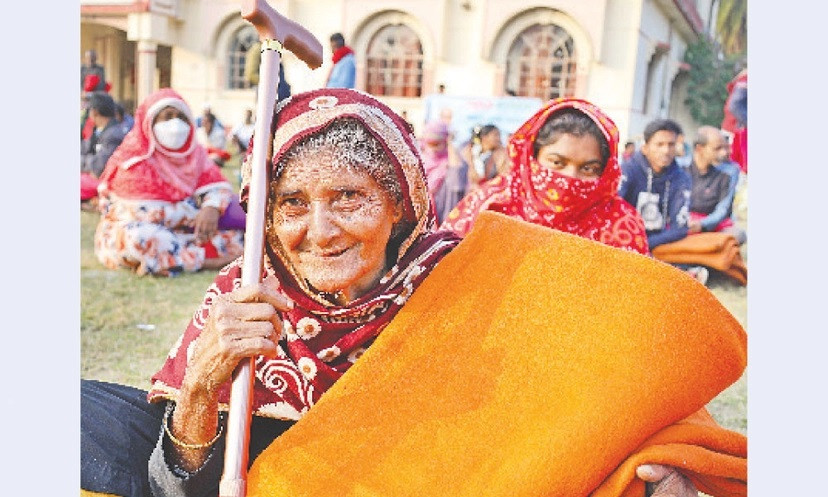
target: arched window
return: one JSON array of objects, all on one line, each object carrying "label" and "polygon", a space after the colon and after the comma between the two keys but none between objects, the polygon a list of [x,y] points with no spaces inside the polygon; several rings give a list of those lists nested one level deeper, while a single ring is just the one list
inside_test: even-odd
[{"label": "arched window", "polygon": [[422,93],[423,71],[423,54],[421,42],[413,30],[404,24],[385,25],[379,29],[368,44],[366,65],[367,69],[366,90],[373,95],[389,96],[419,97]]},{"label": "arched window", "polygon": [[507,59],[506,82],[505,89],[514,91],[517,96],[539,97],[544,100],[552,98],[574,96],[575,88],[576,53],[573,39],[567,31],[554,24],[536,24],[522,31],[512,43]]},{"label": "arched window", "polygon": [[227,58],[228,56],[228,77],[227,84],[229,89],[244,89],[252,86],[245,78],[245,61],[248,49],[259,39],[256,30],[251,26],[244,26],[235,32],[231,38]]},{"label": "arched window", "polygon": [[665,106],[663,99],[663,89],[664,79],[663,75],[665,64],[667,59],[666,55],[669,50],[669,46],[665,43],[658,43],[656,48],[647,66],[645,85],[645,91],[642,106],[642,112],[645,114],[659,114]]}]

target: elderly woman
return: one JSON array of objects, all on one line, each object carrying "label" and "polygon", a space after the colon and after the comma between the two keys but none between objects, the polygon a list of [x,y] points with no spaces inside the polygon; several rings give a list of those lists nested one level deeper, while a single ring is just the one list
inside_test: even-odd
[{"label": "elderly woman", "polygon": [[[322,89],[290,97],[277,106],[267,215],[264,278],[260,285],[240,287],[241,262],[237,260],[221,270],[189,325],[154,378],[151,392],[85,380],[82,387],[82,486],[89,491],[134,495],[146,494],[151,488],[154,495],[216,495],[224,451],[223,427],[231,373],[241,359],[256,358],[249,460],[315,406],[320,397],[356,362],[438,264],[459,242],[452,232],[437,230],[418,147],[405,122],[385,105],[364,93],[345,89]],[[696,495],[689,480],[664,466],[645,466],[639,474],[650,480],[663,480],[656,495]],[[242,185],[243,204],[248,189]]]},{"label": "elderly woman", "polygon": [[94,237],[95,252],[100,262],[110,269],[127,268],[140,275],[148,274],[170,276],[183,271],[194,272],[203,269],[219,269],[237,257],[243,249],[243,223],[225,226],[221,216],[235,211],[234,194],[229,183],[196,140],[191,110],[181,96],[167,87],[149,95],[136,111],[136,123],[109,160],[100,178],[99,187],[101,218]]},{"label": "elderly woman", "polygon": [[513,168],[510,173],[499,176],[467,195],[448,216],[441,228],[451,230],[464,237],[481,211],[495,211],[530,222],[574,234],[609,245],[645,254],[649,253],[644,225],[634,208],[616,194],[622,174],[617,160],[618,132],[616,126],[599,108],[583,100],[569,98],[551,100],[517,130],[508,143]]}]

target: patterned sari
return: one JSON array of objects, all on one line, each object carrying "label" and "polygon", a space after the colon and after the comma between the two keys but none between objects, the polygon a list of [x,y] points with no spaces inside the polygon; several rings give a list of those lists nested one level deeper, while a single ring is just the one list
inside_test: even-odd
[{"label": "patterned sari", "polygon": [[[635,208],[617,195],[621,172],[617,159],[618,133],[616,126],[599,108],[584,100],[563,98],[551,100],[515,132],[508,145],[510,159],[513,165],[511,172],[491,180],[465,197],[448,216],[440,229],[450,229],[462,237],[468,233],[480,212],[490,210],[617,247],[649,255],[644,226]],[[581,180],[572,178],[542,167],[534,160],[533,145],[540,129],[555,112],[570,108],[581,111],[598,125],[609,145],[609,158],[602,174],[597,180]]]},{"label": "patterned sari", "polygon": [[207,258],[221,257],[241,252],[243,241],[243,230],[219,230],[208,242],[198,243],[193,232],[195,218],[203,207],[211,206],[224,213],[231,204],[233,193],[232,188],[219,169],[209,158],[204,147],[196,143],[192,127],[187,142],[177,151],[168,150],[158,144],[152,131],[153,119],[167,106],[174,107],[188,116],[191,126],[194,121],[189,107],[179,94],[168,87],[151,94],[136,110],[136,123],[110,158],[100,178],[99,187],[101,218],[94,237],[95,252],[100,262],[110,269],[126,267],[139,274],[172,275],[181,271],[199,271]]},{"label": "patterned sari", "polygon": [[[426,179],[416,140],[405,122],[385,105],[364,93],[346,89],[321,89],[289,97],[278,105],[274,119],[272,173],[279,161],[293,145],[341,118],[352,118],[360,121],[384,148],[393,165],[403,196],[403,218],[412,229],[410,233],[401,235],[399,254],[392,267],[372,290],[346,305],[339,305],[313,290],[282,255],[279,247],[266,246],[264,275],[276,275],[283,292],[297,304],[293,310],[281,314],[283,328],[276,357],[256,357],[252,412],[259,416],[291,420],[298,420],[320,397],[362,354],[391,320],[433,268],[460,240],[451,232],[435,232],[435,215],[427,190]],[[241,285],[241,259],[221,270],[183,335],[173,347],[165,364],[153,377],[153,386],[148,396],[151,402],[176,398],[192,351],[207,320],[212,302],[220,295],[231,292]],[[242,205],[246,205],[249,180],[249,161],[245,162],[241,195]],[[220,408],[226,409],[229,396],[229,382],[220,391]]]}]

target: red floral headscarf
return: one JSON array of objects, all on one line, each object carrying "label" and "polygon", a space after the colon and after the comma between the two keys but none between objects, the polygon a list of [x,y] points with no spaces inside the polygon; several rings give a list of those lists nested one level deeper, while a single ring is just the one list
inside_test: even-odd
[{"label": "red floral headscarf", "polygon": [[[398,256],[393,266],[373,289],[361,297],[345,305],[337,305],[322,294],[314,292],[281,254],[278,247],[266,247],[265,274],[278,277],[282,289],[297,305],[292,311],[282,314],[283,330],[277,357],[258,357],[255,361],[253,412],[257,415],[283,419],[299,419],[318,399],[361,355],[390,321],[432,269],[460,240],[451,232],[435,232],[435,212],[428,193],[422,161],[418,153],[416,141],[408,124],[385,105],[369,95],[355,90],[326,88],[292,96],[278,104],[275,114],[270,175],[290,148],[304,138],[319,132],[336,120],[349,117],[358,120],[381,144],[392,164],[402,193],[403,220],[412,228],[410,234],[403,233]],[[211,304],[217,296],[233,291],[241,285],[241,259],[221,271],[179,342],[173,347],[165,364],[154,377],[149,400],[175,399],[195,343],[208,318]],[[243,168],[241,200],[245,206],[249,191],[250,163],[247,159]],[[224,409],[229,397],[229,383],[221,391],[220,400]]]},{"label": "red floral headscarf", "polygon": [[[209,158],[204,148],[196,142],[193,116],[189,106],[177,92],[169,88],[163,88],[148,96],[138,107],[135,114],[135,124],[110,158],[100,178],[99,192],[105,194],[110,192],[124,199],[151,199],[177,202],[189,197],[199,188],[209,183],[226,181],[220,171]],[[152,130],[153,120],[167,105],[175,108],[187,115],[191,128],[190,134],[184,145],[174,152],[159,145]]]},{"label": "red floral headscarf", "polygon": [[[513,170],[507,175],[500,176],[484,184],[482,188],[466,196],[449,214],[441,229],[449,229],[463,237],[470,230],[479,212],[489,210],[503,213],[526,221],[556,229],[614,246],[645,254],[649,253],[644,226],[635,208],[617,195],[621,172],[617,159],[618,132],[615,123],[597,107],[587,101],[571,98],[561,98],[550,101],[518,129],[511,138],[508,147]],[[569,177],[542,167],[535,161],[533,147],[539,131],[549,118],[563,109],[577,109],[597,124],[609,146],[609,157],[602,174],[597,180],[581,180]]]}]

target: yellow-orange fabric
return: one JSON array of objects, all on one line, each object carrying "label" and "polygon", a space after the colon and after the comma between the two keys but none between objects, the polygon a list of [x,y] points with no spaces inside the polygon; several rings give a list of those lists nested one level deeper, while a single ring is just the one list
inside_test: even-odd
[{"label": "yellow-orange fabric", "polygon": [[432,272],[366,353],[321,399],[306,416],[273,443],[255,460],[248,478],[248,496],[472,497],[489,496],[529,497],[643,494],[643,485],[633,477],[637,462],[666,462],[685,469],[698,486],[716,496],[745,495],[746,478],[745,437],[715,425],[698,410],[741,376],[746,364],[746,334],[739,324],[706,288],[680,270],[656,260],[490,212],[481,213],[472,231]]},{"label": "yellow-orange fabric", "polygon": [[111,494],[101,493],[89,491],[82,489],[80,489],[80,497],[119,497],[113,494]]},{"label": "yellow-orange fabric", "polygon": [[741,254],[738,242],[735,237],[726,233],[716,232],[704,232],[691,235],[677,241],[658,246],[652,250],[652,256],[667,263],[684,264],[694,264],[703,265],[723,272],[743,285],[747,285],[747,267]]}]

